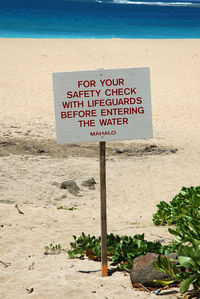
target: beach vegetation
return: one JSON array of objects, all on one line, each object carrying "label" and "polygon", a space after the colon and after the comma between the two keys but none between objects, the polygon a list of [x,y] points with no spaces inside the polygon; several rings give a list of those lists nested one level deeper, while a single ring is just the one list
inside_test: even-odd
[{"label": "beach vegetation", "polygon": [[[169,274],[172,279],[168,284],[175,282],[180,282],[180,293],[186,293],[191,285],[193,286],[193,292],[196,293],[200,291],[200,186],[187,188],[183,187],[179,194],[178,193],[168,205],[166,202],[160,202],[157,213],[153,215],[153,220],[156,225],[175,224],[175,228],[168,227],[169,232],[174,235],[174,241],[177,245],[176,251],[178,255],[178,261],[172,261],[164,257],[159,256],[157,261],[153,262],[155,267],[160,272]],[[161,282],[164,286],[168,281],[163,281]]]},{"label": "beach vegetation", "polygon": [[182,216],[190,216],[194,218],[198,217],[199,221],[200,219],[199,215],[200,203],[200,186],[196,186],[198,187],[193,187],[185,188],[187,187],[182,187],[181,191],[168,203],[164,201],[161,201],[157,206],[158,210],[157,211],[153,216],[153,221],[155,225],[166,225],[176,224]]},{"label": "beach vegetation", "polygon": [[[193,285],[193,292],[200,292],[200,230],[199,215],[199,211],[196,218],[189,216],[183,216],[177,221],[176,225],[176,229],[168,228],[169,232],[174,235],[174,239],[177,246],[178,262],[175,264],[171,261],[165,258],[159,256],[158,260],[154,264],[155,268],[160,272],[169,274],[173,279],[172,283],[176,281],[181,283],[180,286],[180,292],[183,293],[187,292],[190,286]],[[159,282],[164,284],[167,282],[163,281]]]},{"label": "beach vegetation", "polygon": [[[176,283],[180,284],[180,293],[190,292],[192,295],[200,293],[200,186],[196,187],[182,187],[181,191],[176,195],[170,203],[162,201],[157,205],[158,209],[153,216],[153,221],[155,225],[168,225],[175,224],[167,230],[174,236],[174,240],[166,246],[157,241],[145,241],[144,234],[131,236],[122,236],[111,234],[107,235],[107,254],[112,266],[116,266],[121,270],[131,271],[134,259],[140,255],[144,255],[148,252],[159,254],[158,259],[154,262],[154,266],[157,271],[168,274],[171,278],[161,281],[155,281],[165,286]],[[80,237],[73,236],[74,242],[70,242],[71,248],[68,252],[69,258],[78,258],[83,259],[86,257],[93,260],[100,261],[101,257],[101,237],[90,236],[82,233]],[[166,254],[177,253],[177,260],[167,259]],[[193,290],[188,291],[192,286]]]},{"label": "beach vegetation", "polygon": [[66,210],[72,211],[77,209],[77,208],[73,206],[69,208]]},{"label": "beach vegetation", "polygon": [[66,210],[67,208],[63,206],[59,206],[58,208],[57,206],[57,210]]},{"label": "beach vegetation", "polygon": [[[163,245],[159,242],[154,242],[148,241],[144,239],[144,234],[137,234],[133,236],[128,236],[126,235],[122,236],[116,235],[111,233],[107,235],[107,254],[108,258],[111,262],[111,266],[117,266],[120,270],[124,270],[129,271],[131,270],[134,258],[135,258],[141,255],[145,255],[148,251],[149,252],[160,254],[168,254],[174,252],[176,246],[174,243],[169,245]],[[87,235],[83,233],[79,237],[73,236],[74,242],[70,242],[71,249],[67,251],[70,258],[77,258],[84,259],[85,256],[92,260],[99,261],[101,260],[101,237],[90,236],[90,234]]]},{"label": "beach vegetation", "polygon": [[67,208],[63,206],[59,206],[58,208],[57,206],[57,210],[67,210],[72,211],[77,209],[77,208],[73,206],[69,208]]},{"label": "beach vegetation", "polygon": [[197,293],[200,289],[200,250],[199,246],[194,246],[196,247],[185,245],[186,246],[181,245],[177,250],[178,256],[178,262],[170,260],[165,257],[159,256],[157,260],[154,264],[155,269],[160,272],[169,274],[172,280],[168,281],[158,281],[164,285],[169,284],[177,282],[180,282],[180,293],[186,293],[192,283],[193,287],[193,291]]},{"label": "beach vegetation", "polygon": [[44,254],[46,255],[57,254],[61,253],[62,246],[60,245],[62,244],[57,244],[51,243],[47,246],[48,245],[44,246],[45,251]]}]

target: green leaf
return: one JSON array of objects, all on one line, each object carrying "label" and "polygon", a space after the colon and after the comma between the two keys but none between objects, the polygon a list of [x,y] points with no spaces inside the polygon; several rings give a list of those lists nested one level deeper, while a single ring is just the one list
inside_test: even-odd
[{"label": "green leaf", "polygon": [[196,267],[196,265],[194,261],[193,261],[191,257],[185,256],[178,256],[178,260],[181,266],[182,266],[186,268],[190,268],[191,266]]},{"label": "green leaf", "polygon": [[163,286],[167,286],[176,282],[176,280],[165,281],[163,280],[153,280],[154,282],[162,285]]},{"label": "green leaf", "polygon": [[190,284],[196,280],[196,276],[194,275],[187,278],[188,279],[183,280],[180,286],[180,292],[183,293],[187,292],[189,288]]},{"label": "green leaf", "polygon": [[178,236],[181,234],[176,230],[174,230],[170,228],[168,228],[168,231],[172,234]]}]

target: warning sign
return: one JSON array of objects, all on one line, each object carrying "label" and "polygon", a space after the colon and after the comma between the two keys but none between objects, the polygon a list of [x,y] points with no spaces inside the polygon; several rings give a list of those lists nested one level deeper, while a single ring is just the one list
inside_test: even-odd
[{"label": "warning sign", "polygon": [[105,69],[87,71],[67,72],[53,73],[53,79],[55,106],[56,131],[57,139],[57,143],[62,144],[80,142],[90,142],[135,139],[148,138],[152,138],[152,119],[150,95],[150,79],[149,68],[130,68],[126,69],[117,69],[103,70]]}]

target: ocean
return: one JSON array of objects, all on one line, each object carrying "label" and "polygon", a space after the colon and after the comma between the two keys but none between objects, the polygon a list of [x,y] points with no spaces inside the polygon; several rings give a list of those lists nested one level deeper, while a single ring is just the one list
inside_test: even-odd
[{"label": "ocean", "polygon": [[147,39],[200,38],[200,1],[170,1],[162,0],[158,2],[148,0],[146,1],[124,0],[31,0],[0,0],[0,37],[17,38],[97,38],[145,38]]}]

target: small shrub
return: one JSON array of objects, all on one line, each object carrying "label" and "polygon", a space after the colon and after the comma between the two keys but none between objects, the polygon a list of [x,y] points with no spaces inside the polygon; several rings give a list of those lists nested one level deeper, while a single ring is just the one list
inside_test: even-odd
[{"label": "small shrub", "polygon": [[49,246],[45,246],[44,248],[45,250],[44,254],[48,255],[53,254],[57,254],[61,253],[61,248],[63,247],[59,244],[55,244],[55,245],[52,243],[51,242]]},{"label": "small shrub", "polygon": [[[195,292],[198,292],[200,289],[200,249],[197,247],[185,246],[181,245],[178,249],[178,263],[176,264],[164,257],[159,256],[157,261],[154,262],[154,268],[160,272],[169,274],[173,280],[169,281],[168,280],[168,284],[176,282],[181,282],[180,287],[180,293],[186,293],[192,283]],[[166,281],[158,281],[166,285],[167,283]]]},{"label": "small shrub", "polygon": [[200,186],[196,186],[198,187],[193,187],[185,188],[187,187],[182,187],[181,191],[176,195],[170,203],[165,203],[167,202],[162,201],[157,205],[158,209],[156,213],[154,214],[153,215],[153,221],[155,225],[165,225],[176,224],[179,219],[183,216],[190,216],[195,218],[196,216],[200,220],[199,210],[200,208]]}]

